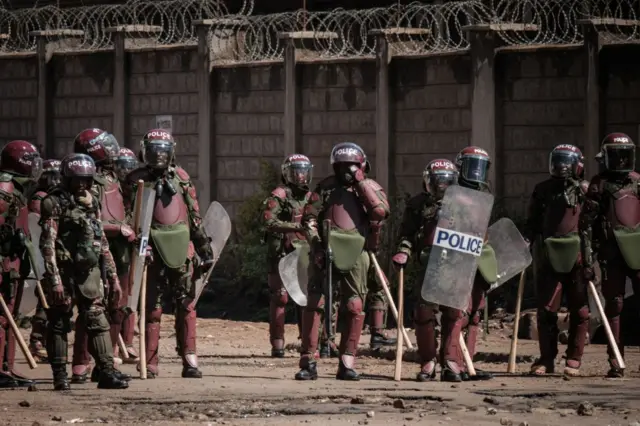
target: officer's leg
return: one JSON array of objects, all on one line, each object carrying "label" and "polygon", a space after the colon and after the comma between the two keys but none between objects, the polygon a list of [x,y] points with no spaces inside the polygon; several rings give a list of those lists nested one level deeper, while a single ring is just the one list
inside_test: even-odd
[{"label": "officer's leg", "polygon": [[[129,268],[125,261],[126,257],[125,253],[126,247],[122,247],[122,243],[116,240],[110,243],[111,252],[114,258],[116,265],[118,277],[122,291],[122,295],[116,306],[109,306],[110,336],[113,346],[113,351],[114,355],[119,353],[118,340],[122,329],[122,325],[126,315],[126,309],[128,300],[129,288]],[[114,356],[118,364],[122,362],[123,354],[119,354],[119,358]]]},{"label": "officer's leg", "polygon": [[324,307],[325,299],[322,292],[324,281],[324,271],[313,263],[309,267],[310,274],[309,281],[307,304],[303,311],[300,358],[299,364],[300,370],[295,376],[295,380],[316,380],[318,376],[317,371],[317,364],[315,360],[315,354],[318,347],[321,322],[321,318],[324,313]]},{"label": "officer's leg", "polygon": [[8,312],[0,311],[0,369],[5,371],[0,371],[0,388],[6,388],[17,387],[21,385],[16,379],[12,377],[10,368],[7,364],[12,362],[13,357],[10,352],[13,351],[15,354],[15,344],[11,344],[15,337],[10,329],[8,316],[14,311],[17,287],[16,280],[11,278],[10,273],[3,273],[0,282],[0,291],[8,308]]},{"label": "officer's leg", "polygon": [[396,344],[397,339],[387,337],[384,332],[386,323],[387,305],[385,295],[381,285],[375,276],[375,269],[372,264],[367,278],[368,282],[367,308],[369,315],[369,323],[371,336],[370,345],[373,350],[378,349],[384,346],[391,346]]},{"label": "officer's leg", "polygon": [[91,357],[88,348],[88,337],[86,327],[85,318],[79,314],[77,315],[75,323],[75,332],[73,348],[72,367],[72,383],[83,383],[87,381],[90,370]]},{"label": "officer's leg", "polygon": [[110,325],[106,315],[106,309],[102,298],[88,299],[78,294],[78,318],[82,318],[86,326],[86,330],[88,337],[88,350],[93,357],[96,363],[95,372],[92,376],[92,381],[97,381],[99,389],[123,389],[129,386],[122,374],[116,371],[114,367],[113,346],[110,337]]},{"label": "officer's leg", "polygon": [[420,301],[415,308],[413,314],[414,318],[416,341],[417,343],[421,369],[417,376],[418,381],[423,382],[434,379],[436,371],[437,342],[436,337],[436,324],[437,320],[436,316],[438,309],[436,305],[426,302],[420,297]]},{"label": "officer's leg", "polygon": [[147,266],[147,273],[146,322],[146,334],[145,338],[146,348],[146,354],[140,354],[140,356],[145,356],[147,365],[147,378],[154,378],[159,374],[158,364],[159,360],[158,355],[162,313],[162,304],[164,291],[167,289],[167,272],[157,252],[154,257],[154,261]]},{"label": "officer's leg", "polygon": [[368,252],[362,252],[352,269],[347,274],[335,274],[340,288],[342,302],[346,308],[344,314],[345,318],[344,325],[344,330],[341,335],[340,348],[340,358],[338,370],[336,378],[340,380],[359,380],[360,376],[355,369],[355,362],[358,346],[362,332],[365,316],[363,310],[367,292],[367,276],[370,265],[370,260]]},{"label": "officer's leg", "polygon": [[[478,272],[476,274],[472,289],[468,308],[465,315],[466,319],[464,323],[467,332],[466,341],[466,345],[472,361],[475,355],[477,340],[480,329],[480,324],[485,304],[484,292],[488,286],[482,275]],[[490,373],[477,369],[475,376],[468,376],[468,368],[461,374],[462,380],[487,380],[493,377]]]},{"label": "officer's leg", "polygon": [[277,268],[277,264],[271,263],[268,275],[268,281],[270,296],[269,327],[270,342],[272,347],[271,353],[272,357],[280,358],[284,357],[285,333],[285,321],[286,305],[288,301],[288,294],[284,287]]},{"label": "officer's leg", "polygon": [[196,338],[197,332],[196,327],[195,292],[195,288],[192,284],[193,264],[189,258],[184,266],[179,269],[168,269],[170,285],[173,289],[176,302],[176,335],[179,340],[178,345],[180,349],[183,365],[182,378],[201,378],[202,374],[198,368],[196,345]]},{"label": "officer's leg", "polygon": [[46,339],[48,358],[52,369],[54,390],[61,391],[70,389],[66,367],[68,355],[68,335],[72,330],[71,324],[72,310],[72,306],[64,307],[60,307],[52,306],[47,313],[47,334]]},{"label": "officer's leg", "polygon": [[320,347],[319,354],[320,358],[329,358],[333,357],[335,358],[339,356],[339,352],[336,344],[335,343],[335,338],[337,331],[339,312],[341,307],[340,304],[340,292],[339,285],[333,285],[333,299],[331,314],[331,325],[332,329],[330,333],[328,333],[325,326],[324,313],[322,317],[322,321],[320,325]]},{"label": "officer's leg", "polygon": [[441,381],[458,382],[462,379],[461,373],[462,371],[463,361],[460,356],[461,352],[460,343],[462,324],[460,320],[463,316],[463,312],[453,308],[443,306],[441,309],[441,335],[440,362],[442,367],[441,374]]},{"label": "officer's leg", "polygon": [[[621,342],[620,336],[621,326],[621,316],[625,292],[627,272],[626,271],[626,266],[621,259],[607,259],[607,262],[601,262],[602,277],[602,291],[605,301],[605,312],[613,335],[622,356],[624,356],[624,346]],[[615,358],[614,352],[610,345],[608,345],[608,353],[610,369],[607,375],[610,377],[624,377],[624,370],[620,368]]]},{"label": "officer's leg", "polygon": [[32,330],[31,330],[29,346],[31,354],[40,362],[47,360],[46,341],[45,337],[47,332],[47,316],[41,302],[40,297],[38,297],[38,302],[35,314],[31,323]]},{"label": "officer's leg", "polygon": [[587,284],[581,275],[580,270],[577,266],[569,277],[567,278],[563,284],[567,291],[568,304],[570,317],[569,318],[570,323],[567,349],[566,356],[566,365],[564,370],[564,374],[570,376],[577,376],[579,371],[589,328],[589,310]]},{"label": "officer's leg", "polygon": [[[537,284],[537,327],[540,353],[540,357],[532,364],[530,372],[535,375],[543,375],[555,372],[555,360],[558,353],[558,311],[561,305],[563,286],[563,280],[568,278],[563,275],[556,274],[547,260],[540,270],[540,280]],[[516,329],[513,333],[517,333]]]}]

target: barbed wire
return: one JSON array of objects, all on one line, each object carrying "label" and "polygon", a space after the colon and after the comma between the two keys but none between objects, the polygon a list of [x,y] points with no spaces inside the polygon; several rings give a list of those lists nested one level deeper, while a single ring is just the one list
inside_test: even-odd
[{"label": "barbed wire", "polygon": [[282,60],[292,32],[297,34],[293,39],[302,60],[341,58],[374,57],[379,38],[375,36],[377,30],[385,37],[393,54],[400,56],[458,52],[469,49],[469,39],[465,26],[490,26],[505,46],[524,46],[575,45],[583,42],[583,25],[599,25],[605,43],[626,43],[640,41],[638,24],[639,0],[477,0],[455,1],[437,5],[429,5],[420,3],[362,10],[335,9],[329,12],[314,12],[300,11],[266,15],[252,15],[255,0],[245,0],[239,11],[229,11],[222,0],[131,0],[125,4],[82,7],[63,9],[53,6],[11,11],[0,9],[0,33],[9,35],[0,41],[0,47],[6,52],[33,52],[37,42],[30,32],[39,30],[72,29],[83,31],[83,35],[68,50],[96,50],[112,47],[113,39],[107,28],[128,25],[160,27],[159,32],[140,34],[148,45],[161,46],[197,43],[197,32],[193,25],[197,20],[210,20],[208,39],[212,60],[218,63],[228,63]]}]

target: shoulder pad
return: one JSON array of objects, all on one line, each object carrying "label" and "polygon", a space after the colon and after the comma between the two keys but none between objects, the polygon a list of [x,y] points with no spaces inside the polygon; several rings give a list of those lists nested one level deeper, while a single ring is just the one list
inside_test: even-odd
[{"label": "shoulder pad", "polygon": [[184,182],[188,182],[190,181],[190,177],[188,173],[182,168],[178,166],[174,169],[175,174],[180,180]]},{"label": "shoulder pad", "polygon": [[636,181],[640,180],[640,174],[634,171],[629,174],[629,178],[635,181]]},{"label": "shoulder pad", "polygon": [[277,198],[282,199],[284,200],[288,198],[288,194],[286,189],[281,186],[277,186],[271,193],[271,195]]},{"label": "shoulder pad", "polygon": [[13,179],[13,175],[4,172],[0,172],[0,182],[11,182]]},{"label": "shoulder pad", "polygon": [[9,194],[13,193],[15,189],[15,187],[12,181],[11,180],[5,181],[7,180],[0,180],[0,191],[2,191]]},{"label": "shoulder pad", "polygon": [[41,200],[45,198],[48,195],[46,191],[39,190],[33,194],[32,199],[36,199]]}]

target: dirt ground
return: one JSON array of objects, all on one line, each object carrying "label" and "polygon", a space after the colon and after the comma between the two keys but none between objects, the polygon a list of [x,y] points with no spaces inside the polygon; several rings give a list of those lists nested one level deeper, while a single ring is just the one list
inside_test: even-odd
[{"label": "dirt ground", "polygon": [[[0,393],[0,425],[29,425],[103,423],[126,425],[145,423],[160,425],[187,424],[202,425],[413,425],[581,425],[640,425],[640,397],[640,352],[638,347],[627,348],[627,379],[607,380],[602,377],[607,369],[605,347],[597,345],[587,346],[583,373],[587,376],[566,381],[559,375],[546,378],[533,378],[523,375],[507,376],[505,372],[511,332],[508,328],[492,330],[486,341],[480,341],[475,367],[495,372],[497,377],[490,381],[455,384],[435,382],[419,383],[414,380],[418,368],[413,350],[406,353],[401,382],[393,382],[395,348],[374,356],[368,349],[369,335],[363,336],[358,370],[366,376],[359,382],[339,382],[334,377],[338,360],[321,360],[319,364],[320,378],[314,382],[295,382],[293,377],[297,370],[297,328],[287,325],[288,353],[285,359],[270,359],[266,324],[199,319],[198,347],[203,380],[180,379],[181,364],[175,353],[172,317],[166,316],[163,322],[163,338],[161,344],[161,376],[153,380],[133,380],[129,389],[122,391],[99,391],[94,384],[76,385],[70,392],[54,393],[51,389],[50,370],[45,364],[30,372],[22,361],[19,370],[38,381],[37,390],[10,390]],[[525,373],[537,351],[537,343],[523,340],[519,347],[518,370]],[[135,366],[123,365],[122,370],[135,375]]]}]

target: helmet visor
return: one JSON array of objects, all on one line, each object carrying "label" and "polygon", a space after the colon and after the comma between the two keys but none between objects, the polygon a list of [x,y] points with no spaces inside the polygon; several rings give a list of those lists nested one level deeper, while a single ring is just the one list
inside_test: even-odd
[{"label": "helmet visor", "polygon": [[467,156],[462,160],[461,174],[465,181],[483,184],[487,182],[490,161],[485,157],[475,156]]},{"label": "helmet visor", "polygon": [[450,171],[437,171],[433,172],[429,172],[426,183],[431,193],[438,197],[442,197],[449,186],[457,184],[458,180],[458,174],[454,172]]},{"label": "helmet visor", "polygon": [[296,185],[301,186],[307,186],[311,183],[312,177],[312,170],[313,166],[308,163],[292,163],[288,168],[286,177],[289,182]]},{"label": "helmet visor", "polygon": [[145,146],[144,153],[144,160],[147,165],[154,168],[168,168],[173,158],[173,153],[174,149],[172,143],[164,141],[152,141]]},{"label": "helmet visor", "polygon": [[622,172],[626,173],[634,171],[635,167],[635,145],[618,145],[611,144],[603,146],[605,155],[604,161],[606,169],[611,172]]},{"label": "helmet visor", "polygon": [[555,151],[550,154],[549,165],[549,171],[552,177],[567,178],[573,174],[575,174],[577,169],[578,159],[577,154],[564,151]]},{"label": "helmet visor", "polygon": [[138,167],[138,162],[135,158],[127,157],[123,157],[125,158],[120,157],[116,162],[116,168],[115,170],[117,174],[119,179],[123,181],[127,175]]}]

